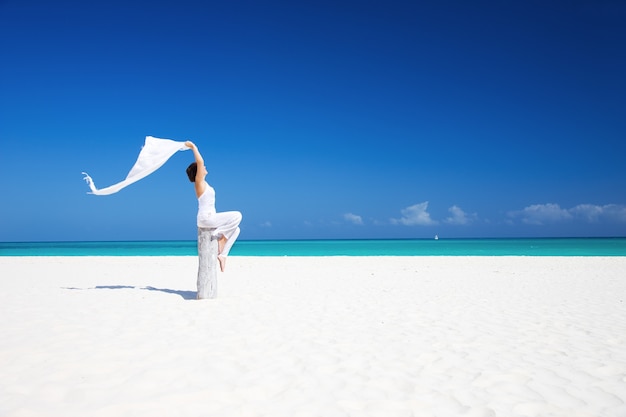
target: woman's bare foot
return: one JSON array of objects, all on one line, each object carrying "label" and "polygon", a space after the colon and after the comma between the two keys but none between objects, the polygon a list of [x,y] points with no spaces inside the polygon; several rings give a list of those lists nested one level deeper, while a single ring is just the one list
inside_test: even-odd
[{"label": "woman's bare foot", "polygon": [[225,244],[227,240],[225,236],[222,236],[218,241],[218,254],[221,254],[225,246]]},{"label": "woman's bare foot", "polygon": [[226,261],[226,257],[221,255],[218,255],[217,259],[218,259],[220,267],[221,272],[224,272],[225,268]]}]

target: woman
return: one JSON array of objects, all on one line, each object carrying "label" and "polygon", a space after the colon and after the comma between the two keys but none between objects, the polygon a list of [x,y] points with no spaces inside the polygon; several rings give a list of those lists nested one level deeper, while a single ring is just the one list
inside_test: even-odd
[{"label": "woman", "polygon": [[197,223],[198,227],[215,229],[211,234],[218,237],[218,259],[221,271],[225,270],[226,259],[231,248],[235,242],[240,232],[239,225],[243,215],[238,211],[233,211],[217,213],[215,209],[215,191],[205,180],[207,172],[203,159],[198,149],[194,143],[188,141],[184,144],[193,151],[195,159],[194,163],[190,164],[186,171],[190,181],[194,182],[195,190],[199,205],[197,217]]}]

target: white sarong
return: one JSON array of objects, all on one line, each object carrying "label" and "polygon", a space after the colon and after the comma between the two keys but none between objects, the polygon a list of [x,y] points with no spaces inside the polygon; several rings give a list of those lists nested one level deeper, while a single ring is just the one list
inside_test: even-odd
[{"label": "white sarong", "polygon": [[151,174],[159,168],[172,156],[177,152],[189,149],[184,142],[175,141],[168,139],[161,139],[150,136],[147,136],[143,147],[135,164],[127,175],[126,179],[118,183],[102,189],[97,189],[92,179],[87,173],[83,172],[85,176],[84,180],[87,182],[91,190],[91,194],[98,195],[109,195],[117,192],[123,188]]}]

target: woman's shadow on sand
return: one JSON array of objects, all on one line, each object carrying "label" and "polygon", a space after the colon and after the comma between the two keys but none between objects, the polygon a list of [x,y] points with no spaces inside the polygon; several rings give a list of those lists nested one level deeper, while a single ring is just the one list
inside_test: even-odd
[{"label": "woman's shadow on sand", "polygon": [[103,285],[90,288],[66,288],[64,289],[79,290],[91,289],[102,290],[104,289],[109,290],[135,289],[150,291],[165,292],[163,293],[173,294],[181,296],[184,300],[197,300],[197,292],[193,291],[189,291],[177,290],[162,288],[158,288],[150,286],[144,287],[139,287],[123,285]]},{"label": "woman's shadow on sand", "polygon": [[143,290],[153,291],[157,291],[166,293],[171,294],[175,294],[180,296],[184,299],[187,300],[196,300],[197,298],[197,292],[195,291],[187,291],[167,289],[152,287],[153,286],[150,286],[141,288]]}]

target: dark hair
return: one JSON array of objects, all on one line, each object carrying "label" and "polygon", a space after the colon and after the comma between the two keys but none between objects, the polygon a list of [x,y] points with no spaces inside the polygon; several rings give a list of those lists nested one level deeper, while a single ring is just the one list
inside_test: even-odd
[{"label": "dark hair", "polygon": [[191,182],[195,182],[195,180],[197,172],[197,164],[198,163],[194,162],[190,164],[186,170],[186,172],[188,177]]}]

